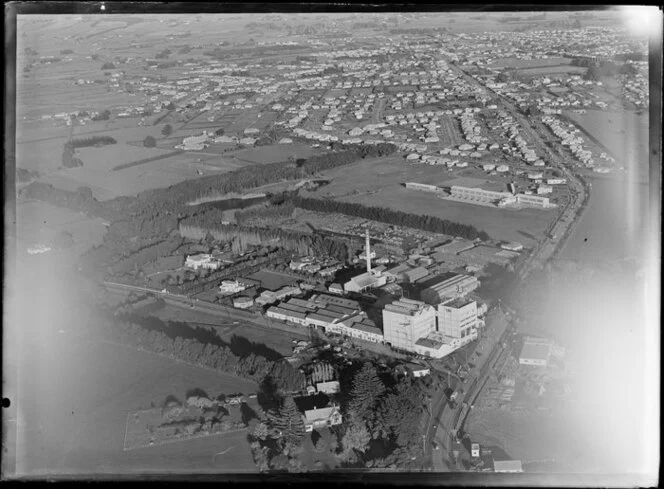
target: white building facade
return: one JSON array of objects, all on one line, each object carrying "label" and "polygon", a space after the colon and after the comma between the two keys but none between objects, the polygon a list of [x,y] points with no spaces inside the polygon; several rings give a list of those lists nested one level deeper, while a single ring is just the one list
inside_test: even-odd
[{"label": "white building facade", "polygon": [[436,310],[431,306],[419,301],[402,298],[390,304],[386,305],[383,311],[383,334],[386,342],[397,348],[405,350],[414,351],[417,340],[436,330]]}]

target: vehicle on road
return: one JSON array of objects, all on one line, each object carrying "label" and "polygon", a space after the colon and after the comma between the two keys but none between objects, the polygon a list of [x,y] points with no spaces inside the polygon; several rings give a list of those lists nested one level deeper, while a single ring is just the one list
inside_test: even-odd
[{"label": "vehicle on road", "polygon": [[436,442],[432,442],[432,445],[435,450],[439,450],[440,448],[440,447]]}]

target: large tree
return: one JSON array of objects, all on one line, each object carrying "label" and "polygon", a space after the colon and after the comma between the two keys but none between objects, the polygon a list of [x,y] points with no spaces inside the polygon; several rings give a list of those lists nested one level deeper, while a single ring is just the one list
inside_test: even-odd
[{"label": "large tree", "polygon": [[425,395],[419,384],[403,379],[384,398],[377,412],[374,436],[382,438],[391,438],[400,446],[406,446],[410,444],[419,442],[419,423],[423,410],[423,399]]},{"label": "large tree", "polygon": [[374,407],[379,399],[385,391],[385,386],[378,377],[376,370],[372,363],[367,362],[355,376],[353,380],[353,387],[350,394],[350,401],[348,407],[348,412],[350,416],[356,419],[360,419],[365,418],[372,413]]},{"label": "large tree", "polygon": [[351,423],[344,434],[342,440],[342,447],[341,458],[345,460],[350,460],[355,454],[355,450],[362,453],[365,452],[371,439],[371,435],[365,426],[359,423]]},{"label": "large tree", "polygon": [[296,405],[292,396],[287,396],[280,407],[277,412],[269,416],[271,426],[276,432],[280,434],[280,438],[286,442],[295,443],[299,443],[305,433],[304,420]]}]

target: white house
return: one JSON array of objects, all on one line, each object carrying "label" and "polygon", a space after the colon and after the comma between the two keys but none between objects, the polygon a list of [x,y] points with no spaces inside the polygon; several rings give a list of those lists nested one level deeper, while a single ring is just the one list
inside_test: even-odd
[{"label": "white house", "polygon": [[309,410],[305,411],[303,416],[305,425],[305,431],[310,432],[317,429],[338,425],[342,423],[343,419],[338,407],[334,406],[329,407]]},{"label": "white house", "polygon": [[220,262],[214,259],[208,254],[201,253],[199,254],[186,256],[185,266],[192,269],[197,270],[200,268],[215,270],[220,267]]}]

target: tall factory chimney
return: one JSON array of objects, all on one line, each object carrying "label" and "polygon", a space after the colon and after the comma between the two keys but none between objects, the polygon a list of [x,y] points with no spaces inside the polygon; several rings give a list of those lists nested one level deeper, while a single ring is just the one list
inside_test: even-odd
[{"label": "tall factory chimney", "polygon": [[369,231],[367,227],[365,237],[365,249],[366,257],[367,273],[371,273],[371,257],[370,242]]}]

